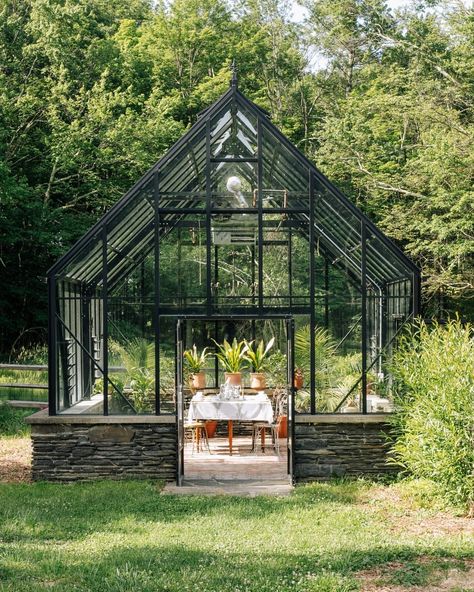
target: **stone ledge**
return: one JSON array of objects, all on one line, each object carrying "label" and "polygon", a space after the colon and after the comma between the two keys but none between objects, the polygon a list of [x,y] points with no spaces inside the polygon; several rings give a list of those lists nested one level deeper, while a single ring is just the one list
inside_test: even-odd
[{"label": "stone ledge", "polygon": [[386,424],[390,422],[391,415],[389,412],[384,414],[323,414],[319,415],[303,414],[299,414],[295,415],[295,424],[375,424],[379,423]]},{"label": "stone ledge", "polygon": [[107,424],[111,425],[116,424],[176,424],[176,417],[173,415],[117,415],[112,416],[90,415],[68,415],[64,414],[53,416],[49,416],[47,410],[42,410],[26,418],[26,422],[30,424]]}]

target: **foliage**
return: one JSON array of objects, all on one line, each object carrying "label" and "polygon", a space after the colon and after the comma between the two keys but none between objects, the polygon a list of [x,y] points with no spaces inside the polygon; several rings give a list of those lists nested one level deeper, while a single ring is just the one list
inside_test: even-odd
[{"label": "foliage", "polygon": [[[179,0],[151,3],[146,0],[30,0],[26,2],[4,0],[0,8],[0,277],[0,350],[6,355],[15,339],[44,342],[47,312],[44,277],[48,268],[175,142],[204,109],[228,87],[230,59],[237,58],[240,89],[270,113],[273,120],[356,204],[421,265],[430,308],[442,316],[449,310],[461,310],[466,317],[473,314],[474,269],[472,256],[474,235],[473,196],[474,115],[473,52],[474,30],[471,11],[461,2],[447,2],[434,13],[421,2],[393,13],[382,0],[303,0],[309,14],[305,23],[295,23],[288,2],[204,0]],[[274,272],[266,265],[263,278],[271,295],[279,288],[278,270],[285,262],[275,258]],[[294,266],[296,292],[305,280],[307,266]],[[172,283],[174,267],[164,265],[163,287]],[[252,282],[242,267],[240,290]]]},{"label": "foliage", "polygon": [[248,350],[249,344],[243,341],[238,342],[235,337],[231,345],[228,341],[224,339],[223,344],[219,344],[213,340],[218,349],[216,355],[222,367],[226,372],[233,373],[239,373],[241,370],[246,368],[245,363],[245,356]]},{"label": "foliage", "polygon": [[210,355],[210,352],[206,352],[208,348],[204,348],[202,352],[199,355],[197,348],[194,343],[192,348],[184,352],[185,362],[189,371],[194,374],[202,371],[206,364],[206,362]]},{"label": "foliage", "polygon": [[431,327],[422,321],[402,338],[393,360],[393,368],[398,410],[394,419],[397,438],[393,446],[394,456],[397,462],[416,477],[433,479],[446,499],[457,504],[474,504],[474,483],[472,470],[474,465],[473,435],[474,431],[474,342],[472,325],[463,326],[458,320],[450,320],[445,326],[434,323]]},{"label": "foliage", "polygon": [[[316,399],[317,410],[321,412],[330,412],[335,410],[337,406],[348,393],[360,378],[362,372],[361,367],[361,357],[360,353],[353,354],[339,355],[337,351],[337,345],[329,331],[322,327],[316,327],[314,331]],[[295,331],[295,365],[302,370],[307,382],[309,382],[311,341],[310,326],[306,325]],[[308,389],[300,389],[297,394],[296,401],[296,409],[301,412],[309,410],[310,395]],[[354,396],[359,392],[355,391]]]},{"label": "foliage", "polygon": [[245,360],[251,363],[253,370],[257,373],[261,372],[265,369],[268,358],[268,354],[273,345],[276,339],[273,337],[268,341],[266,347],[262,339],[257,346],[254,345],[253,342],[244,341],[247,349],[244,356]]},{"label": "foliage", "polygon": [[150,412],[153,408],[155,376],[148,368],[138,367],[133,370],[129,376],[130,382],[130,387],[132,391],[129,396],[137,413],[141,413]]},{"label": "foliage", "polygon": [[[146,592],[198,590],[209,592],[348,592],[372,586],[374,580],[361,580],[362,575],[384,566],[400,573],[405,565],[411,573],[415,562],[425,566],[431,561],[449,561],[468,566],[474,551],[472,539],[451,528],[452,517],[440,518],[438,536],[429,536],[405,524],[432,525],[433,515],[425,510],[414,509],[396,498],[396,490],[359,481],[319,483],[299,487],[288,497],[269,496],[247,497],[162,495],[157,483],[133,481],[103,481],[94,483],[75,483],[68,485],[48,483],[0,485],[0,535],[3,547],[2,585],[7,591],[36,592],[53,580],[62,592],[84,592],[100,588],[101,592]],[[238,561],[238,569],[229,568]]]},{"label": "foliage", "polygon": [[267,381],[270,386],[274,388],[286,388],[287,384],[287,356],[278,349],[270,354],[267,359],[267,370],[266,368]]},{"label": "foliage", "polygon": [[137,368],[144,369],[154,372],[155,364],[155,351],[154,342],[144,338],[134,338],[123,345],[114,340],[109,340],[109,348],[110,352],[119,356],[120,361],[126,369],[128,375],[131,375]]},{"label": "foliage", "polygon": [[26,436],[29,432],[29,426],[24,421],[25,417],[31,415],[33,411],[30,409],[16,409],[7,404],[0,402],[0,436]]}]

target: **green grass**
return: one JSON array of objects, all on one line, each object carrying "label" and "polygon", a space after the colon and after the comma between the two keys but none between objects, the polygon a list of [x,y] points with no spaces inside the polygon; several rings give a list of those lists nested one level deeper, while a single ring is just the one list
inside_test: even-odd
[{"label": "green grass", "polygon": [[0,436],[12,436],[10,437],[18,436],[20,437],[28,435],[30,430],[28,425],[25,423],[24,419],[36,411],[38,409],[28,409],[14,408],[0,401]]},{"label": "green grass", "polygon": [[[392,574],[392,580],[409,584],[423,583],[429,573],[425,560],[456,562],[474,556],[474,543],[461,533],[451,532],[433,537],[431,533],[410,534],[404,527],[394,529],[406,511],[395,503],[371,501],[372,493],[382,487],[360,482],[317,484],[298,488],[292,496],[285,498],[196,497],[161,495],[157,483],[128,481],[67,485],[40,483],[31,485],[0,485],[0,591],[75,591],[126,592],[130,591],[269,592],[303,591],[342,592],[361,589],[355,572],[401,561],[401,567]],[[430,516],[428,509],[420,509],[416,517]],[[424,565],[419,565],[418,558],[423,558]]]}]

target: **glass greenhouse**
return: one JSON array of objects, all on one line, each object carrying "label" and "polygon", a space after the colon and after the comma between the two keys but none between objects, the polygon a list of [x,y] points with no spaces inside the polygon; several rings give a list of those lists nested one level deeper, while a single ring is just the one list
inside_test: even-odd
[{"label": "glass greenhouse", "polygon": [[[400,330],[418,313],[420,278],[419,269],[299,151],[271,124],[268,114],[239,92],[235,78],[227,92],[201,114],[195,124],[49,272],[50,340],[49,415],[180,415],[188,386],[182,353],[193,346],[212,352],[223,339],[257,341],[275,338],[266,369],[269,388],[286,387],[289,413],[322,414],[387,412],[391,409],[391,382],[387,367]],[[215,356],[206,358],[206,389],[218,388],[225,378]]]}]

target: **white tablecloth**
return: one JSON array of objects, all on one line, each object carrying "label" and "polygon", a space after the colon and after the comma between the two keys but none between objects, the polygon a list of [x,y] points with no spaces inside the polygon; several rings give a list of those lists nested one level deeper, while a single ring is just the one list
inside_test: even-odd
[{"label": "white tablecloth", "polygon": [[249,396],[241,400],[234,400],[222,401],[212,397],[207,397],[203,400],[199,401],[191,400],[188,415],[188,421],[201,420],[225,420],[248,421],[260,421],[272,423],[273,419],[273,412],[270,400],[259,400],[254,397]]}]

